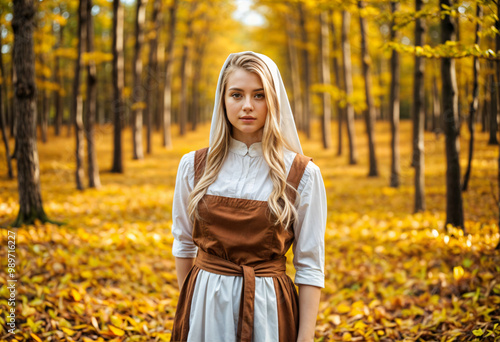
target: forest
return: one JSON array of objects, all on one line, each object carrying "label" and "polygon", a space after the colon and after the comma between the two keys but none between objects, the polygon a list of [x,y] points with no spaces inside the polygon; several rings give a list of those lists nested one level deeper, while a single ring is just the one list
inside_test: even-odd
[{"label": "forest", "polygon": [[[274,59],[283,77],[304,153],[321,169],[328,202],[326,233],[325,278],[315,332],[316,341],[500,341],[500,46],[500,5],[497,0],[345,0],[17,0],[0,2],[0,231],[1,236],[0,341],[170,341],[179,291],[172,248],[172,203],[178,165],[183,154],[207,146],[218,75],[229,53],[251,50]],[[288,251],[287,272],[293,278],[292,250]]]}]

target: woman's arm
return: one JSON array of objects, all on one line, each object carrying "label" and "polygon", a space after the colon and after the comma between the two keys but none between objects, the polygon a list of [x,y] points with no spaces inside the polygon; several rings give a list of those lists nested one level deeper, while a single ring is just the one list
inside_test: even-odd
[{"label": "woman's arm", "polygon": [[179,289],[181,289],[183,283],[187,275],[192,267],[194,263],[194,258],[187,258],[175,257],[176,270]]},{"label": "woman's arm", "polygon": [[299,289],[299,328],[297,342],[313,342],[314,338],[316,322],[319,307],[321,288],[319,287],[308,285],[298,285]]}]

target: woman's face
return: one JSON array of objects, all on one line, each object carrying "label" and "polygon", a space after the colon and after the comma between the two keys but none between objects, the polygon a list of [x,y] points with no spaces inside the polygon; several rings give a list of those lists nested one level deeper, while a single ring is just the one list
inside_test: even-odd
[{"label": "woman's face", "polygon": [[243,142],[250,146],[252,143],[261,141],[265,122],[268,110],[262,82],[259,76],[255,73],[249,72],[241,68],[238,68],[231,72],[228,78],[224,98],[227,117],[233,127],[232,134],[233,138]]}]

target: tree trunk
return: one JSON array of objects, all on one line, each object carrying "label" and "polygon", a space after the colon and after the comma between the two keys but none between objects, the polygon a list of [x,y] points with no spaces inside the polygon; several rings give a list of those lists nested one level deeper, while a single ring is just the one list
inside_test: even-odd
[{"label": "tree trunk", "polygon": [[[426,207],[425,202],[425,180],[424,173],[425,169],[424,148],[424,133],[425,107],[424,74],[425,70],[423,57],[415,55],[414,77],[413,96],[413,153],[412,164],[415,168],[415,176],[414,180],[415,192],[414,212],[424,211]],[[423,17],[416,18],[415,29],[415,47],[421,47],[424,43],[425,29]],[[422,10],[423,0],[415,0],[415,8],[417,12]]]},{"label": "tree trunk", "polygon": [[[88,183],[90,188],[100,188],[101,184],[99,175],[99,171],[95,147],[94,124],[96,116],[97,94],[97,85],[96,66],[94,60],[89,60],[87,68],[87,95],[86,118],[87,158],[88,156]],[[92,0],[87,0],[87,16],[88,20],[87,25],[87,50],[91,55],[94,51],[94,36],[93,17],[91,13],[92,5]]]},{"label": "tree trunk", "polygon": [[[15,115],[16,111],[15,96],[14,94],[11,99],[11,117],[10,126],[11,132],[10,132],[12,137],[16,138],[17,130],[17,115]],[[12,62],[11,72],[12,84],[11,82],[13,94],[14,92],[15,94],[15,90],[14,88],[17,81],[17,75],[15,67],[15,63]],[[11,61],[15,61],[15,44],[13,44],[12,52],[11,57]],[[14,159],[16,158],[17,144],[15,144],[15,146],[12,157]]]},{"label": "tree trunk", "polygon": [[[495,88],[496,90],[495,97],[497,100],[497,111],[494,112],[495,120],[496,121],[497,114],[499,110],[500,106],[500,87],[498,86],[500,78],[500,63],[497,59],[496,64],[497,85]],[[497,177],[498,191],[499,196],[500,194],[500,143],[499,146],[498,167],[497,171],[498,175]],[[500,12],[500,5],[497,1],[497,14],[495,23],[495,27],[497,31],[500,29],[500,22],[499,18]],[[496,50],[500,49],[500,36],[497,34],[495,39],[496,45]],[[499,224],[500,222],[500,197],[497,204],[498,206],[499,218]],[[496,246],[496,250],[500,250],[500,239]],[[500,224],[498,227],[500,233]]]},{"label": "tree trunk", "polygon": [[433,112],[432,110],[433,116],[432,120],[433,132],[437,135],[441,133],[442,131],[442,120],[440,120],[441,116],[441,107],[438,88],[438,81],[436,75],[434,75],[433,78],[433,84],[432,95],[433,99],[432,104]]},{"label": "tree trunk", "polygon": [[[332,67],[334,71],[335,77],[335,83],[338,90],[344,89],[342,82],[342,72],[339,66],[337,51],[339,51],[339,46],[336,33],[334,19],[334,14],[332,10],[330,10],[330,30],[332,37],[332,48],[331,50],[334,54],[332,60]],[[338,125],[338,145],[337,154],[339,157],[342,153],[342,131],[343,121],[345,117],[345,106],[343,109],[340,105],[340,101],[336,100],[337,115]]]},{"label": "tree trunk", "polygon": [[142,53],[144,38],[144,27],[146,8],[143,0],[137,0],[136,14],[135,27],[136,27],[135,34],[135,48],[133,64],[133,69],[134,75],[133,79],[132,108],[132,127],[133,149],[133,159],[137,160],[144,159],[142,143],[142,135],[143,113],[144,104],[143,100],[144,96],[144,88],[142,82]]},{"label": "tree trunk", "polygon": [[18,0],[13,3],[13,13],[12,26],[14,34],[14,46],[15,54],[23,57],[12,59],[17,76],[17,80],[14,84],[14,94],[16,105],[16,114],[18,118],[16,127],[18,183],[19,197],[19,213],[12,226],[19,227],[23,224],[33,224],[37,219],[45,223],[49,220],[43,208],[40,184],[40,174],[36,138],[36,94],[35,71],[35,58],[33,46],[33,37],[34,19],[36,13],[33,0]]},{"label": "tree trunk", "polygon": [[[58,89],[54,90],[55,119],[54,126],[56,136],[60,136],[61,129],[63,116],[63,105],[62,100],[63,98],[61,94],[61,90],[64,89],[61,78],[60,65],[59,61],[60,59],[58,55],[55,55],[55,59],[54,61],[55,65],[54,70],[54,83],[58,85]],[[55,48],[58,49],[62,47],[63,43],[63,26],[59,26],[58,42]]]},{"label": "tree trunk", "polygon": [[349,164],[353,165],[357,163],[357,153],[355,141],[355,116],[354,109],[351,98],[353,91],[352,74],[351,51],[348,34],[350,31],[350,12],[344,10],[342,13],[342,45],[344,76],[344,82],[346,98],[346,121],[349,144]]},{"label": "tree trunk", "polygon": [[174,59],[174,47],[175,33],[177,10],[177,4],[178,0],[173,0],[169,9],[170,18],[168,33],[168,42],[165,60],[165,79],[164,84],[163,107],[163,147],[170,148],[172,147],[171,130],[171,112],[172,80],[173,76],[172,67]]},{"label": "tree trunk", "polygon": [[83,143],[84,138],[83,121],[83,106],[82,95],[80,89],[80,72],[83,68],[83,60],[82,55],[85,50],[87,39],[87,0],[80,0],[79,4],[78,27],[78,53],[75,68],[73,90],[73,110],[75,121],[76,151],[76,173],[75,171],[77,189],[82,190],[84,189],[83,184],[84,173],[83,166],[84,148]]},{"label": "tree trunk", "polygon": [[[40,94],[41,100],[41,108],[40,123],[41,139],[43,143],[47,142],[48,118],[49,114],[48,112],[49,108],[47,92],[46,89],[45,84],[47,80],[43,71],[41,74],[42,87],[38,90]],[[44,67],[46,62],[44,53],[39,53],[39,63]]]},{"label": "tree trunk", "polygon": [[[11,160],[10,150],[9,143],[6,130],[7,124],[5,118],[5,114],[7,106],[4,105],[8,102],[7,97],[4,97],[3,90],[6,86],[5,82],[6,80],[4,72],[3,61],[3,57],[0,51],[0,79],[3,81],[0,84],[1,89],[0,90],[0,128],[2,132],[2,136],[5,148],[7,166],[8,170],[8,175],[9,179],[13,179],[13,172]],[[0,46],[2,46],[1,36],[0,34]]]},{"label": "tree trunk", "polygon": [[[395,49],[392,50],[390,65],[391,71],[390,100],[389,111],[391,126],[391,166],[390,187],[398,188],[400,184],[400,164],[399,133],[400,107],[400,61],[399,52]],[[391,25],[391,41],[395,42],[399,40],[399,31],[394,29],[395,19],[393,18]],[[400,10],[400,5],[399,1],[391,1],[391,12],[393,16]]]},{"label": "tree trunk", "polygon": [[158,68],[158,37],[161,31],[162,13],[162,0],[155,0],[153,4],[153,13],[152,17],[154,37],[150,41],[150,47],[148,61],[149,59],[147,77],[147,105],[145,109],[145,113],[147,132],[147,141],[146,154],[152,154],[152,128],[153,114],[156,113],[155,106],[158,100],[154,98],[158,89],[160,84],[160,79],[156,76],[159,75]]},{"label": "tree trunk", "polygon": [[191,121],[192,119],[192,131],[196,130],[198,122],[201,118],[201,109],[200,103],[201,103],[199,86],[201,77],[205,51],[207,45],[209,28],[210,22],[203,18],[200,19],[205,23],[205,27],[202,29],[201,34],[196,40],[197,42],[195,51],[195,55],[193,59],[193,76],[191,77],[192,101],[191,100],[192,106],[190,111],[192,114]]},{"label": "tree trunk", "polygon": [[496,64],[493,60],[491,63],[491,68],[490,87],[491,91],[490,96],[490,107],[491,109],[489,115],[489,136],[488,145],[497,145],[498,143],[497,135],[498,127],[498,123],[497,119],[500,106],[499,105],[499,98],[498,98],[495,90],[500,87],[496,86],[498,83],[498,77],[495,77],[494,71],[496,67]]},{"label": "tree trunk", "polygon": [[[321,54],[320,52],[321,60],[321,75],[320,82],[324,85],[331,85],[330,72],[329,39],[328,19],[328,15],[326,11],[321,11],[319,20],[320,18],[321,34],[320,38]],[[322,113],[322,134],[323,146],[325,149],[330,148],[331,143],[331,97],[329,92],[324,91],[322,94],[322,100],[323,108]]]},{"label": "tree trunk", "polygon": [[[446,225],[450,224],[456,227],[464,228],[464,219],[462,197],[460,183],[459,144],[458,133],[458,108],[457,87],[455,73],[455,60],[452,58],[441,58],[442,87],[443,115],[445,131],[445,140],[447,165],[446,176],[447,199],[446,212]],[[441,27],[442,43],[455,40],[455,30],[454,23],[451,17],[446,14],[441,20]],[[451,0],[440,0],[440,8],[444,6],[452,7]]]},{"label": "tree trunk", "polygon": [[358,7],[360,11],[360,23],[362,66],[365,83],[365,93],[367,109],[365,111],[365,115],[366,131],[368,136],[369,158],[369,171],[368,176],[371,177],[378,176],[377,160],[375,153],[374,128],[376,111],[373,101],[372,92],[372,84],[370,68],[371,68],[371,59],[369,55],[366,37],[366,22],[361,12],[365,6],[363,1],[358,1]]},{"label": "tree trunk", "polygon": [[[380,91],[379,97],[379,101],[380,105],[377,107],[375,107],[375,114],[376,112],[375,123],[377,120],[388,121],[388,114],[385,109],[385,106],[388,101],[385,98],[386,94]],[[385,89],[386,87],[384,80],[382,76],[385,72],[384,68],[385,66],[385,60],[379,57],[378,61],[376,74],[378,75],[377,79],[378,81],[378,85],[380,89]]]},{"label": "tree trunk", "polygon": [[[462,191],[467,191],[468,183],[470,176],[473,156],[473,152],[475,135],[475,115],[478,109],[479,101],[479,89],[478,78],[480,65],[479,60],[475,55],[473,58],[473,81],[472,100],[470,104],[469,119],[469,130],[470,134],[469,147],[469,153],[468,164],[463,183],[462,187]],[[481,31],[481,25],[479,21],[476,24],[475,40],[475,44],[480,45],[480,39],[479,35]],[[476,6],[476,18],[482,18],[482,8],[479,2]]]},{"label": "tree trunk", "polygon": [[495,86],[495,76],[493,72],[494,68],[494,61],[489,62],[490,68],[489,66],[490,71],[488,79],[489,79],[489,106],[488,121],[489,139],[488,144],[493,145],[497,144],[496,132],[497,128],[496,123],[496,119],[495,119],[497,112],[497,98],[495,90],[494,92]]},{"label": "tree trunk", "polygon": [[305,9],[301,2],[298,3],[299,19],[299,25],[301,38],[302,50],[302,67],[303,75],[302,77],[304,86],[303,93],[303,115],[302,119],[303,125],[303,129],[306,135],[307,139],[310,139],[311,134],[310,129],[310,119],[312,114],[313,114],[312,110],[311,95],[310,91],[311,81],[310,60],[308,45],[308,40],[305,19],[306,21],[306,16]]},{"label": "tree trunk", "polygon": [[113,162],[111,172],[118,173],[123,173],[124,169],[123,165],[122,142],[122,131],[124,116],[123,90],[124,84],[124,80],[123,41],[123,32],[124,10],[119,0],[113,0],[113,108],[112,108],[114,115],[113,119],[114,123],[113,154]]},{"label": "tree trunk", "polygon": [[[5,69],[3,63],[3,55],[0,51],[0,74],[2,78],[2,83],[0,83],[0,92],[3,92],[2,96],[3,100],[3,104],[2,104],[4,111],[4,128],[6,129],[11,126],[10,125],[11,121],[13,120],[12,115],[10,112],[9,100],[8,95],[7,89],[8,87],[7,82],[7,78],[5,73]],[[2,46],[2,38],[0,33],[0,46]]]},{"label": "tree trunk", "polygon": [[[4,103],[2,91],[0,89],[0,127],[4,144],[5,149],[7,166],[8,170],[8,175],[9,179],[13,179],[13,172],[10,153],[9,143],[6,130],[6,127],[4,111]],[[2,76],[3,79],[3,73],[1,76]]]},{"label": "tree trunk", "polygon": [[301,93],[300,86],[300,82],[299,63],[296,44],[295,39],[295,30],[291,14],[287,12],[285,16],[287,39],[288,56],[290,63],[290,68],[289,72],[291,76],[292,88],[292,103],[293,111],[298,128],[302,130],[302,121],[303,113]]},{"label": "tree trunk", "polygon": [[180,135],[183,136],[186,131],[186,126],[188,115],[189,115],[188,110],[188,65],[190,58],[190,48],[192,44],[193,28],[193,14],[196,8],[197,4],[196,2],[192,2],[186,23],[187,31],[186,36],[184,39],[180,73],[181,73],[181,83],[180,106],[179,117]]},{"label": "tree trunk", "polygon": [[[490,89],[489,84],[489,77],[485,77],[483,103],[481,107],[481,132],[486,133],[488,129],[487,124],[488,126],[488,112],[490,107],[489,96],[487,96],[488,93],[492,93],[488,90]],[[486,63],[486,65],[486,71],[488,68]]]},{"label": "tree trunk", "polygon": [[[462,121],[463,116],[462,112],[463,112],[461,88],[462,83],[461,80],[462,75],[461,64],[461,59],[455,59],[456,67],[456,76],[457,88],[458,116],[457,133],[459,138],[461,133],[461,128],[463,120]],[[455,26],[455,41],[460,41],[460,16],[454,16]]]}]

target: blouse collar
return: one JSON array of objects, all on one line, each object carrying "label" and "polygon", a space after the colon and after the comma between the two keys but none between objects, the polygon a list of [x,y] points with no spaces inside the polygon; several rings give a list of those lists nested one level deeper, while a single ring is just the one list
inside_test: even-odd
[{"label": "blouse collar", "polygon": [[230,151],[241,156],[244,156],[248,154],[251,157],[256,157],[261,156],[263,155],[262,148],[262,142],[257,142],[250,145],[250,147],[249,147],[244,143],[231,137],[230,139],[230,143],[229,150]]}]

